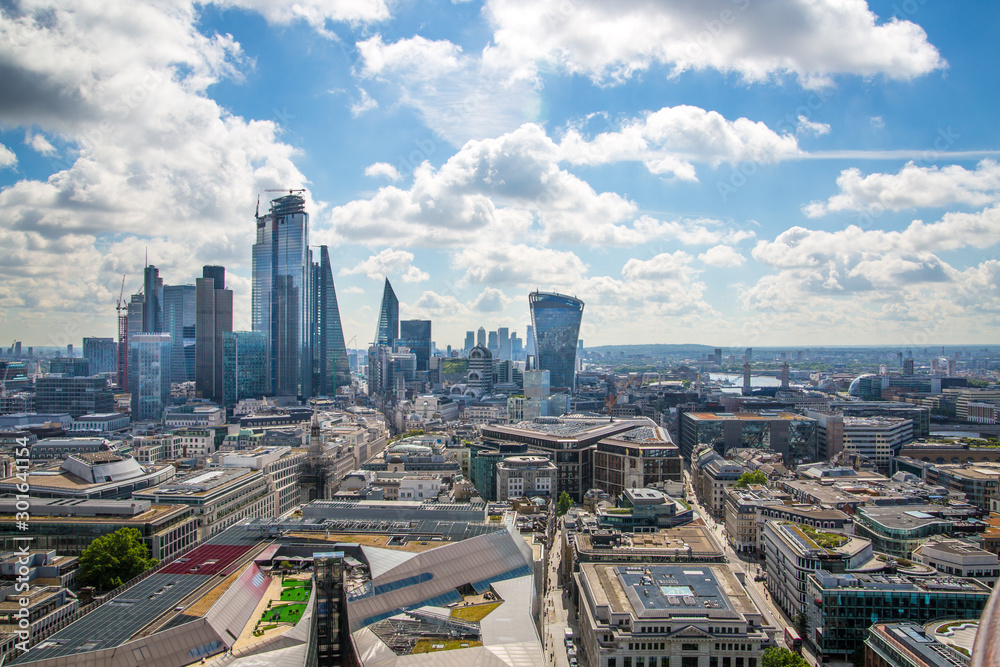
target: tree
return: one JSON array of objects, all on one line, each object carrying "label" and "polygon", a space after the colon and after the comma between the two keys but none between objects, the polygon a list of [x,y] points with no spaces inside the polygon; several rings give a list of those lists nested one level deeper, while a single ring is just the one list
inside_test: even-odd
[{"label": "tree", "polygon": [[80,555],[80,584],[87,586],[93,586],[100,590],[114,589],[157,564],[157,560],[150,558],[147,547],[141,540],[141,534],[138,529],[131,527],[124,527],[115,532],[96,538]]},{"label": "tree", "polygon": [[565,491],[560,493],[558,500],[558,514],[562,515],[566,514],[573,504],[573,501],[570,495]]},{"label": "tree", "polygon": [[782,647],[772,647],[765,650],[761,659],[761,667],[809,667],[807,661],[799,654]]},{"label": "tree", "polygon": [[799,611],[793,618],[793,623],[796,630],[803,639],[807,637],[808,633],[808,617],[803,611]]},{"label": "tree", "polygon": [[766,486],[768,482],[768,479],[765,473],[759,470],[743,472],[734,486],[742,488],[747,487],[752,484],[761,484]]}]

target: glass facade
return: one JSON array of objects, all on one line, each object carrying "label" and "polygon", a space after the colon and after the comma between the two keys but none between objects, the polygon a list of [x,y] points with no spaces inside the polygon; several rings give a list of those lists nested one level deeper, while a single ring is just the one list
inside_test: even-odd
[{"label": "glass facade", "polygon": [[338,387],[351,385],[351,378],[344,337],[329,255],[327,246],[320,246],[320,262],[313,267],[314,320],[315,328],[313,344],[315,357],[313,367],[314,374],[313,389],[315,395],[335,395]]},{"label": "glass facade", "polygon": [[417,363],[417,371],[424,371],[429,370],[429,360],[431,353],[431,320],[408,320],[400,322],[400,337],[397,344],[408,348],[416,355]]},{"label": "glass facade", "polygon": [[152,420],[158,421],[162,419],[164,408],[170,404],[171,352],[171,338],[169,334],[137,334],[131,338],[130,348],[129,371],[130,375],[129,386],[132,394],[131,409],[133,421]]},{"label": "glass facade", "polygon": [[538,368],[550,371],[551,386],[573,390],[575,383],[576,357],[579,333],[584,305],[579,299],[555,293],[532,292],[529,296],[529,303],[534,334]]},{"label": "glass facade", "polygon": [[259,398],[266,394],[267,343],[264,332],[246,331],[224,333],[224,391],[223,404],[230,407],[245,398]]},{"label": "glass facade", "polygon": [[113,338],[85,337],[83,341],[83,355],[90,363],[90,374],[96,374],[117,372],[117,347]]},{"label": "glass facade", "polygon": [[233,310],[233,292],[225,288],[224,268],[219,266],[204,266],[203,277],[196,280],[196,352],[195,375],[196,389],[201,396],[219,403],[224,401],[223,338],[226,332],[232,332]]},{"label": "glass facade", "polygon": [[399,336],[399,302],[387,278],[385,283],[376,335],[375,345],[384,345],[392,347]]},{"label": "glass facade", "polygon": [[196,289],[194,285],[169,285],[163,287],[163,317],[164,331],[170,334],[172,339],[171,360],[172,382],[181,383],[195,380],[194,354],[195,348],[196,300]]},{"label": "glass facade", "polygon": [[252,298],[252,330],[266,333],[268,344],[267,358],[269,394],[311,396],[312,368],[311,336],[313,329],[311,302],[311,257],[308,247],[308,218],[303,197],[291,194],[272,200],[269,213],[257,217],[257,240],[253,247],[252,262],[253,285]]}]

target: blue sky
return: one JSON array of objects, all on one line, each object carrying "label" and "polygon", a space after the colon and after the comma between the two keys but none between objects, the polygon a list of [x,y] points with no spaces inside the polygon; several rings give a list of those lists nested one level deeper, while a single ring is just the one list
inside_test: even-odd
[{"label": "blue sky", "polygon": [[727,346],[867,344],[995,343],[1000,305],[1000,130],[996,121],[1000,15],[991,2],[812,0],[710,0],[700,1],[490,0],[483,2],[351,2],[228,0],[207,4],[33,0],[0,11],[0,281],[0,335],[39,345],[77,344],[83,335],[114,335],[114,305],[125,273],[127,290],[138,288],[145,251],[169,284],[193,282],[204,263],[226,264],[235,293],[238,328],[249,328],[249,269],[256,196],[274,188],[308,188],[312,243],[330,245],[346,337],[361,348],[374,334],[383,275],[390,277],[406,318],[431,318],[437,345],[462,345],[465,330],[506,326],[524,335],[529,290],[550,289],[580,296],[587,303],[581,336],[587,344],[677,342]]}]

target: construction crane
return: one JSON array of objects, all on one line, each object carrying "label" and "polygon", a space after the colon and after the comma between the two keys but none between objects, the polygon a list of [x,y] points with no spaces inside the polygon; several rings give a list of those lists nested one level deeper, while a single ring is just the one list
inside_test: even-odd
[{"label": "construction crane", "polygon": [[124,391],[127,386],[128,362],[128,352],[126,348],[128,337],[128,329],[127,306],[124,301],[125,274],[123,274],[121,289],[116,305],[118,321],[118,354],[117,373],[118,371],[117,383],[119,391]]},{"label": "construction crane", "polygon": [[604,406],[606,412],[610,414],[619,397],[627,391],[633,384],[636,380],[642,378],[641,374],[632,374],[629,377],[624,386],[618,391],[612,390],[606,398]]}]

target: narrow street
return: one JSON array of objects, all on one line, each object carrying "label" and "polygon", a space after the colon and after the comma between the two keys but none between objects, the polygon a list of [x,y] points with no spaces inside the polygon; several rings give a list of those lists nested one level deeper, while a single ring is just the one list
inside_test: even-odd
[{"label": "narrow street", "polygon": [[546,574],[546,592],[543,598],[542,623],[543,633],[542,638],[547,664],[556,667],[569,667],[569,659],[564,641],[565,627],[571,627],[576,631],[576,619],[568,597],[568,591],[559,579],[561,552],[559,548],[561,541],[561,527],[558,522],[552,542],[553,546]]}]

